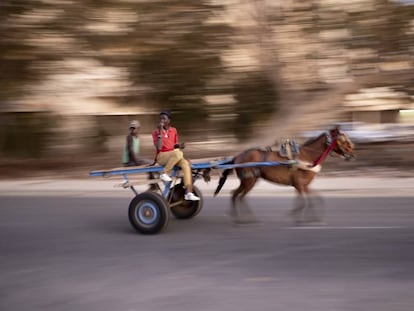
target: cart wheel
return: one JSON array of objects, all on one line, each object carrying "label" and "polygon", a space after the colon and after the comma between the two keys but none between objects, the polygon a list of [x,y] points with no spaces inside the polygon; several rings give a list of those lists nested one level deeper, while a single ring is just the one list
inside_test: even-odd
[{"label": "cart wheel", "polygon": [[139,232],[145,234],[154,234],[159,232],[167,226],[169,219],[168,205],[164,198],[160,194],[153,192],[144,192],[134,197],[130,203],[128,214],[131,225]]},{"label": "cart wheel", "polygon": [[173,189],[170,193],[170,197],[172,195],[170,202],[171,210],[172,214],[178,219],[189,219],[196,216],[201,210],[203,205],[203,200],[201,192],[198,188],[194,186],[193,189],[194,193],[201,199],[198,201],[188,201],[184,200],[185,189],[184,189],[182,184],[175,185]]}]

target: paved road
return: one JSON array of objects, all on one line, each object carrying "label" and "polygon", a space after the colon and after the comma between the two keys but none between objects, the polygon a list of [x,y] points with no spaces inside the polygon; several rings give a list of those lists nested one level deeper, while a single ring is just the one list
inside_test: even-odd
[{"label": "paved road", "polygon": [[412,195],[370,195],[360,187],[362,196],[350,195],[349,188],[344,195],[331,189],[325,197],[325,226],[296,227],[291,225],[286,215],[293,201],[291,195],[269,196],[263,192],[248,199],[261,223],[255,225],[241,226],[234,225],[227,216],[228,196],[206,197],[204,210],[195,218],[186,222],[172,219],[165,233],[153,236],[138,235],[129,225],[126,214],[130,195],[118,189],[102,198],[99,189],[82,190],[75,186],[64,189],[32,189],[19,196],[3,187],[0,197],[0,310],[14,311],[27,310],[58,311],[62,310],[115,311],[144,311],[223,310],[228,311],[273,310],[363,311],[412,311],[414,307],[414,211]]},{"label": "paved road", "polygon": [[[117,176],[112,178],[103,178],[63,179],[58,177],[52,178],[33,178],[9,180],[0,180],[0,196],[5,195],[32,195],[36,196],[43,195],[66,195],[70,196],[83,197],[87,196],[92,197],[129,197],[131,193],[127,190],[117,187],[122,181],[121,177]],[[336,176],[317,176],[311,185],[313,189],[324,194],[326,196],[414,196],[414,173],[408,170],[405,177],[398,176],[395,172],[391,174],[386,173],[359,175],[344,176],[340,173]],[[294,189],[291,187],[277,185],[261,180],[260,180],[250,194],[258,196],[267,195],[287,196],[291,197],[294,193]],[[202,191],[206,195],[212,195],[217,185],[218,180],[218,176],[214,175],[211,183],[205,183],[197,180],[196,184]],[[228,178],[228,180],[221,191],[220,195],[229,195],[230,191],[238,186],[239,181],[233,176]],[[137,189],[141,192],[147,189],[147,181],[144,175],[131,175],[131,181],[138,181]],[[404,176],[405,171],[399,174]]]}]

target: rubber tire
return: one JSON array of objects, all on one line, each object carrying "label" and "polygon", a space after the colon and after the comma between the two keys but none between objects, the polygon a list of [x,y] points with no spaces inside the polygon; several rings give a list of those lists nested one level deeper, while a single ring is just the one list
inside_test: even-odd
[{"label": "rubber tire", "polygon": [[193,186],[193,193],[201,199],[198,201],[185,201],[184,198],[185,190],[182,184],[179,184],[173,187],[175,188],[170,192],[172,196],[171,200],[168,201],[172,203],[179,201],[183,201],[182,204],[173,206],[170,208],[171,212],[175,218],[180,219],[189,219],[195,217],[201,210],[203,206],[203,198],[201,192],[197,187]]},{"label": "rubber tire", "polygon": [[[129,220],[132,226],[139,232],[143,234],[155,234],[160,232],[168,225],[169,219],[169,209],[168,204],[164,198],[159,194],[155,192],[144,192],[134,197],[130,203],[128,213]],[[144,215],[145,212],[149,212],[148,216]]]}]

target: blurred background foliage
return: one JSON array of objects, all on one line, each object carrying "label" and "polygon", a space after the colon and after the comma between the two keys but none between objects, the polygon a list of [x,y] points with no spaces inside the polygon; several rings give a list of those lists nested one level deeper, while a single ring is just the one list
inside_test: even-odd
[{"label": "blurred background foliage", "polygon": [[[151,132],[158,110],[169,107],[174,113],[174,124],[186,138],[211,140],[215,133],[232,136],[241,141],[254,139],[260,129],[268,127],[273,139],[272,128],[276,123],[287,128],[280,120],[287,119],[285,114],[294,114],[300,124],[306,123],[309,119],[300,119],[299,112],[327,110],[331,116],[344,94],[369,86],[386,86],[398,83],[407,94],[413,94],[414,5],[411,1],[363,0],[342,1],[328,0],[270,0],[240,1],[190,0],[1,0],[0,5],[0,114],[1,122],[0,152],[7,156],[41,156],[62,149],[55,146],[69,142],[70,150],[78,150],[74,141],[104,153],[111,135],[123,135],[129,118],[143,119],[145,133]],[[407,62],[409,67],[380,70],[381,63]],[[103,117],[112,114],[127,116],[116,120],[115,126]],[[321,106],[321,102],[328,102],[331,106]],[[28,144],[27,131],[32,138]]]}]

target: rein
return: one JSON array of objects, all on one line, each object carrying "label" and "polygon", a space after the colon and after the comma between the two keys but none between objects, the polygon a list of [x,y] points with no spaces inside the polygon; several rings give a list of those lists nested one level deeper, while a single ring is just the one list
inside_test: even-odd
[{"label": "rein", "polygon": [[333,139],[331,143],[322,154],[319,158],[314,161],[313,166],[314,167],[323,162],[330,152],[334,149],[338,142],[336,137],[335,139]]}]

